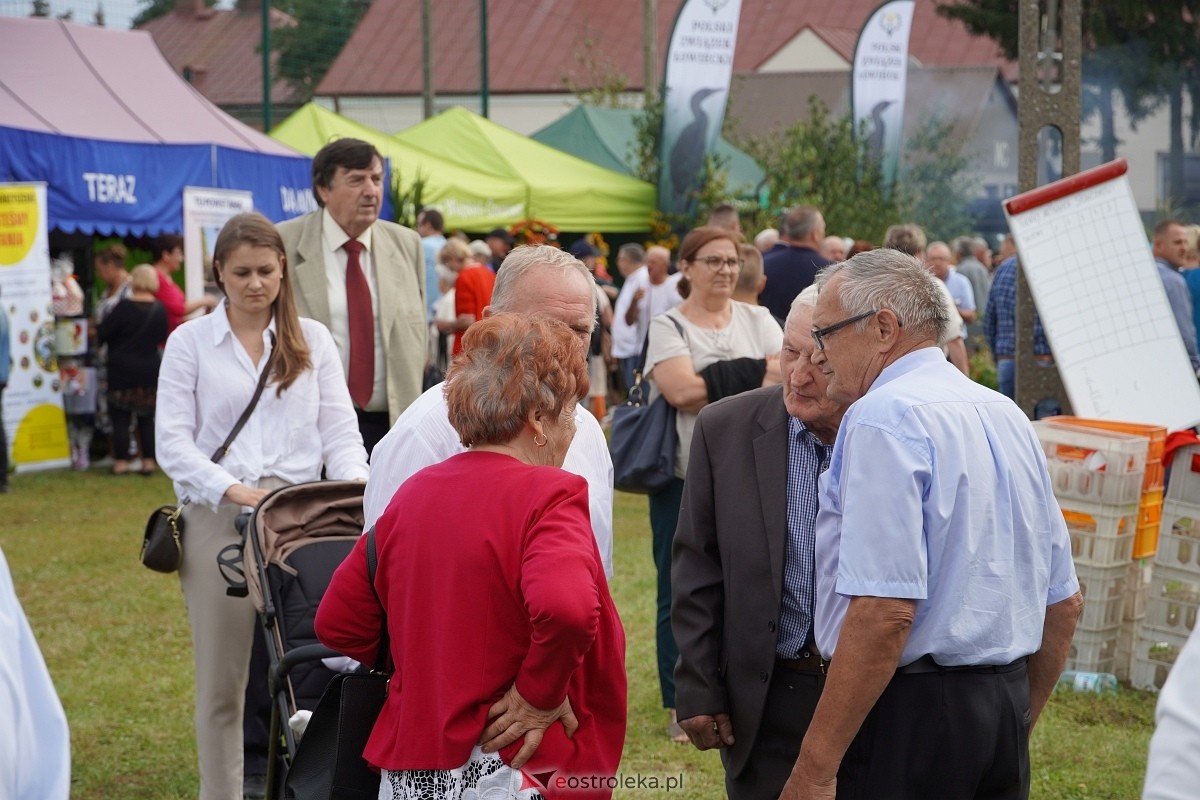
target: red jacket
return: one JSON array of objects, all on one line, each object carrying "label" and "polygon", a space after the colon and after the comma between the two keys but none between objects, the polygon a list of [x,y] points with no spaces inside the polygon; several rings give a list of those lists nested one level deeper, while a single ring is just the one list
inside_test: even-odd
[{"label": "red jacket", "polygon": [[[483,266],[466,267],[458,274],[455,285],[455,315],[473,314],[475,321],[482,319],[484,308],[490,304],[496,278],[495,273]],[[452,353],[455,357],[461,352],[463,331],[456,331]]]},{"label": "red jacket", "polygon": [[[550,467],[532,467],[503,454],[467,451],[417,473],[402,485],[376,526],[378,562],[375,586],[385,609],[395,669],[387,700],[363,754],[371,765],[392,770],[449,769],[463,766],[487,724],[487,710],[513,685],[536,708],[552,708],[568,696],[580,726],[571,740],[558,721],[547,730],[538,751],[522,770],[529,776],[555,770],[543,793],[548,797],[609,797],[612,790],[559,792],[565,779],[615,775],[623,748],[627,711],[623,631],[610,595],[590,523],[586,482],[578,476]],[[367,579],[364,537],[335,573],[316,615],[316,633],[324,644],[367,664],[374,663],[383,612]],[[523,742],[519,740],[499,753],[507,764]]]}]

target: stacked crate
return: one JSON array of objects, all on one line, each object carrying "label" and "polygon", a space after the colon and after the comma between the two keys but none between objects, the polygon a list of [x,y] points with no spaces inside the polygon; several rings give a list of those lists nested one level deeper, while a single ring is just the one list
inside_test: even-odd
[{"label": "stacked crate", "polygon": [[1195,627],[1200,606],[1200,446],[1181,447],[1174,457],[1163,509],[1157,549],[1152,565],[1145,617],[1138,636],[1130,682],[1137,688],[1159,689],[1188,637]]},{"label": "stacked crate", "polygon": [[[1136,611],[1136,601],[1126,604],[1131,590],[1136,592],[1141,577],[1132,569],[1148,450],[1147,437],[1075,425],[1060,419],[1033,423],[1045,454],[1053,488],[1066,520],[1084,606],[1067,659],[1066,669],[1092,672],[1129,673],[1127,655],[1119,653],[1123,631],[1131,630],[1134,623],[1126,620],[1127,610]],[[1125,644],[1132,642],[1132,634],[1127,632]]]},{"label": "stacked crate", "polygon": [[1163,462],[1167,432],[1166,427],[1068,416],[1050,417],[1049,421],[1090,429],[1097,429],[1145,437],[1148,442],[1146,466],[1138,509],[1138,518],[1132,554],[1125,586],[1126,599],[1117,647],[1117,661],[1114,673],[1123,680],[1130,680],[1139,627],[1145,615],[1152,571],[1150,559],[1154,556],[1158,540],[1164,501],[1164,473]]}]

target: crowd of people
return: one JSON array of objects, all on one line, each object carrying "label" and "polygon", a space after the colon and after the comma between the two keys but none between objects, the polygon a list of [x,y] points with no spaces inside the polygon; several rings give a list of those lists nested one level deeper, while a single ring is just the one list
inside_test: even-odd
[{"label": "crowd of people", "polygon": [[[96,310],[115,473],[161,468],[171,479],[187,526],[179,577],[192,632],[200,800],[266,797],[262,717],[269,707],[265,672],[249,668],[262,642],[249,598],[228,595],[217,561],[240,537],[233,520],[276,488],[323,478],[364,481],[364,536],[335,573],[314,619],[321,642],[366,665],[385,649],[394,676],[363,756],[380,774],[379,798],[611,797],[628,723],[624,629],[608,589],[613,572],[613,468],[604,432],[608,404],[641,380],[676,411],[675,479],[648,499],[649,540],[656,573],[655,646],[666,737],[720,754],[729,798],[1028,798],[1030,787],[1029,737],[1062,670],[1082,603],[1065,525],[1032,424],[1014,402],[1016,250],[972,235],[930,243],[918,224],[892,225],[881,243],[828,234],[820,208],[794,207],[748,242],[735,208],[724,204],[671,250],[623,244],[608,276],[592,244],[518,246],[503,228],[476,242],[451,233],[435,208],[421,211],[415,231],[380,219],[384,161],[370,143],[339,138],[313,158],[314,213],[276,225],[254,212],[229,219],[215,242],[211,276],[221,294],[188,304],[170,276],[183,262],[178,237],[156,241],[153,264],[126,273],[119,245],[95,254],[104,291]],[[1196,322],[1195,236],[1173,221],[1156,228],[1152,249],[1195,368]],[[970,379],[969,356],[986,348],[996,360],[1000,392]],[[1196,714],[1167,709],[1176,736],[1197,736]],[[1053,363],[1039,325],[1035,352]]]}]

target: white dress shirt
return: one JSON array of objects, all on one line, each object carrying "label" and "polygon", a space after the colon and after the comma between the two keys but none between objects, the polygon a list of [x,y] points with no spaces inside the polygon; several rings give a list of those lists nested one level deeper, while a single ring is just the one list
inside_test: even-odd
[{"label": "white dress shirt", "polygon": [[0,640],[5,644],[0,651],[0,798],[16,800],[67,800],[70,790],[70,752],[68,723],[46,665],[15,591],[7,562],[0,550]]},{"label": "white dress shirt", "polygon": [[[442,382],[422,394],[399,418],[388,433],[373,449],[371,457],[371,476],[366,487],[364,501],[365,528],[369,529],[386,510],[399,486],[416,472],[465,450],[456,431],[449,423]],[[567,453],[563,469],[583,477],[588,482],[590,514],[593,530],[607,577],[612,577],[612,548],[613,468],[606,440],[599,424],[581,403],[575,409],[576,432]],[[463,502],[470,502],[471,486],[463,486],[462,491]],[[479,481],[486,481],[488,476],[480,474]]]},{"label": "white dress shirt", "polygon": [[1065,521],[1055,498],[1042,448],[1027,417],[1011,400],[970,380],[946,361],[935,347],[913,350],[884,368],[863,397],[849,407],[839,429],[829,467],[819,481],[819,510],[816,525],[816,641],[821,655],[832,659],[851,597],[867,596],[916,600],[916,615],[898,664],[905,665],[929,654],[940,665],[1003,665],[1040,650],[1046,609],[1079,591]]},{"label": "white dress shirt", "polygon": [[362,480],[368,476],[366,455],[343,372],[331,335],[324,326],[308,318],[300,320],[312,364],[278,397],[275,382],[268,382],[253,413],[220,463],[211,462],[211,454],[221,445],[248,404],[271,352],[270,335],[275,329],[274,319],[263,334],[264,354],[256,366],[231,329],[223,302],[210,315],[184,323],[168,338],[160,370],[156,416],[156,455],[160,466],[173,480],[177,497],[216,509],[228,487],[238,483],[254,486],[263,477],[272,476],[293,484],[319,479],[323,463],[329,479]]},{"label": "white dress shirt", "polygon": [[1156,726],[1150,744],[1143,800],[1188,800],[1195,797],[1200,780],[1200,628],[1195,628],[1177,658],[1163,687],[1156,708]]},{"label": "white dress shirt", "polygon": [[[346,279],[348,254],[342,247],[350,238],[324,209],[322,213],[323,238],[329,308],[329,328],[332,333],[343,368],[344,377],[348,379],[350,350]],[[365,410],[387,412],[386,359],[380,321],[378,281],[372,254],[372,230],[369,226],[357,239],[364,247],[360,257],[360,265],[367,280],[371,294],[374,325],[374,382],[371,397]]]}]

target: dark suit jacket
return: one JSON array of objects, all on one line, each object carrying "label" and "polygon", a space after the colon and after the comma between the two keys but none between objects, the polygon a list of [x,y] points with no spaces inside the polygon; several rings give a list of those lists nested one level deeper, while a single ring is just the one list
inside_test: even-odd
[{"label": "dark suit jacket", "polygon": [[831,263],[819,255],[817,251],[807,247],[790,245],[780,242],[764,255],[764,271],[767,281],[759,300],[760,305],[766,306],[779,319],[785,320],[795,297],[812,283],[819,269]]},{"label": "dark suit jacket", "polygon": [[[428,333],[425,306],[425,267],[420,237],[416,232],[391,222],[377,220],[372,227],[372,262],[374,266],[379,297],[379,318],[375,321],[382,335],[385,357],[388,411],[392,423],[422,393],[422,380],[427,354]],[[285,246],[299,316],[315,319],[328,327],[330,323],[322,224],[322,211],[317,211],[277,225]]]},{"label": "dark suit jacket", "polygon": [[725,759],[731,776],[738,776],[756,742],[774,663],[786,544],[787,423],[781,386],[770,386],[731,397],[703,408],[697,418],[672,559],[672,626],[681,657],[675,672],[678,718],[726,712],[732,717],[735,743]]}]

